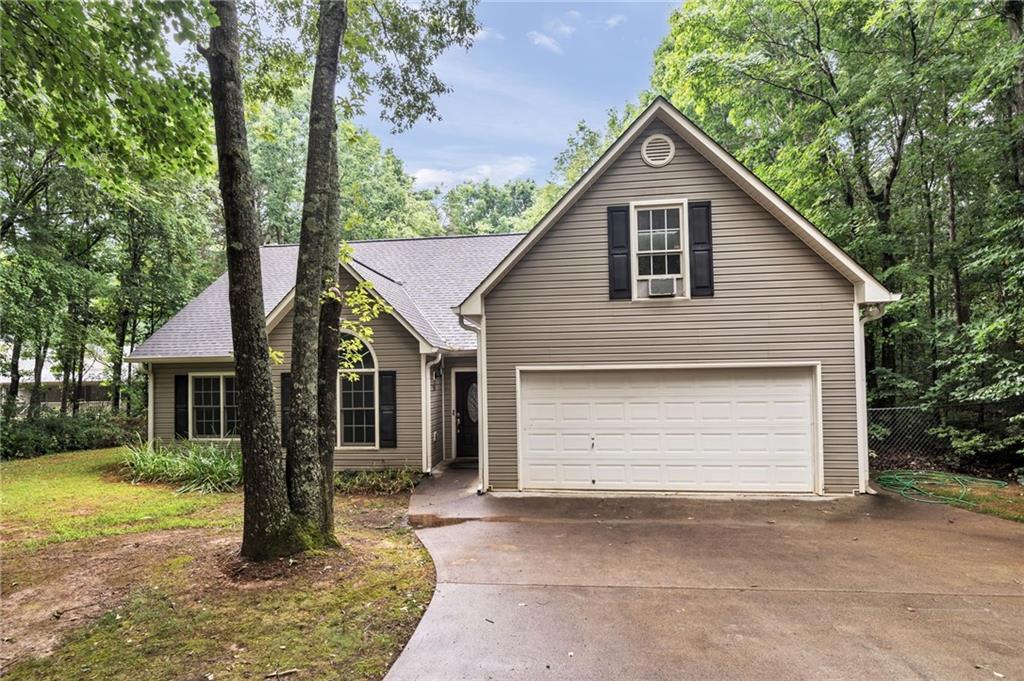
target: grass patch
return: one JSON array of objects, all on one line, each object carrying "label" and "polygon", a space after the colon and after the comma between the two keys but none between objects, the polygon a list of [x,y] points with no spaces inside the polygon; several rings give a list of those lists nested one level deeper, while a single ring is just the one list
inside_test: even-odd
[{"label": "grass patch", "polygon": [[[969,510],[1018,522],[1024,522],[1024,486],[1012,483],[1005,488],[971,488],[965,493],[964,501],[970,503],[957,503],[953,505]],[[959,493],[959,489],[950,489],[948,493]]]},{"label": "grass patch", "polygon": [[179,493],[195,492],[209,494],[234,491],[242,482],[242,455],[237,447],[198,442],[177,443],[171,447],[140,441],[126,448],[121,467],[125,475],[134,482],[149,482],[177,484]]},{"label": "grass patch", "polygon": [[374,495],[390,495],[411,491],[424,475],[413,469],[390,469],[388,470],[375,470],[345,471],[335,474],[335,489],[341,494]]},{"label": "grass patch", "polygon": [[216,526],[238,524],[239,518],[213,512],[237,495],[180,495],[165,487],[126,484],[113,475],[125,454],[122,448],[114,448],[53,455],[36,459],[0,462],[2,485],[0,508],[4,521],[0,536],[0,548],[7,550],[14,548],[30,549],[48,544],[130,533],[179,528]]},{"label": "grass patch", "polygon": [[[246,563],[237,556],[239,531],[218,529],[221,524],[241,526],[241,499],[239,494],[182,495],[165,486],[129,484],[116,476],[125,450],[109,449],[2,463],[4,538],[21,548],[15,562],[24,574],[4,577],[19,582],[13,597],[22,594],[24,605],[15,607],[5,625],[13,645],[49,640],[56,630],[62,637],[57,644],[23,649],[53,651],[45,657],[16,656],[0,675],[16,681],[52,679],[261,679],[278,670],[301,669],[293,678],[382,679],[408,640],[433,594],[434,572],[429,556],[403,521],[408,495],[337,495],[335,502],[337,534],[341,547],[259,564]],[[110,535],[179,527],[210,528],[186,533],[155,533],[143,539]],[[59,543],[95,537],[109,537],[97,542]],[[80,561],[90,560],[84,572]],[[50,613],[66,613],[57,620]]]},{"label": "grass patch", "polygon": [[72,634],[51,657],[17,664],[4,674],[10,680],[97,678],[109,679],[172,678],[260,679],[275,671],[300,668],[299,678],[382,679],[414,629],[432,594],[432,568],[425,552],[408,539],[380,549],[373,560],[350,567],[328,580],[301,578],[280,587],[242,589],[227,587],[194,600],[177,597],[172,590],[148,587],[138,590],[123,606],[107,614],[93,624]]}]

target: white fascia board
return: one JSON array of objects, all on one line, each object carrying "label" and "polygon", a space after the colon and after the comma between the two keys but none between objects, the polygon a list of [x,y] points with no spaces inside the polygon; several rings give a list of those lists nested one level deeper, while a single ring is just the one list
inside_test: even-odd
[{"label": "white fascia board", "polygon": [[526,236],[473,291],[458,308],[463,315],[482,315],[483,298],[596,181],[655,117],[659,118],[697,151],[855,286],[855,301],[862,304],[892,302],[899,299],[898,295],[889,291],[869,273],[724,149],[662,97],[658,97],[652,103]]},{"label": "white fascia board", "polygon": [[179,363],[183,364],[188,363],[213,363],[234,362],[234,355],[226,355],[224,356],[188,356],[178,357],[168,356],[164,357],[142,356],[125,358],[128,363],[147,363],[160,364]]}]

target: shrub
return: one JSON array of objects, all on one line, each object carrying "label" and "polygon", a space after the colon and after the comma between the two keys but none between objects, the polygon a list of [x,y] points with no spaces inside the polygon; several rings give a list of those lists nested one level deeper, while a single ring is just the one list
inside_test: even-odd
[{"label": "shrub", "polygon": [[58,412],[44,412],[34,419],[22,418],[13,419],[3,424],[3,431],[0,440],[0,458],[6,459],[29,458],[45,454],[116,446],[128,443],[135,439],[144,427],[144,420],[115,414],[105,410],[90,410],[74,414],[62,414]]},{"label": "shrub", "polygon": [[153,482],[179,485],[177,491],[181,493],[194,492],[205,494],[235,490],[242,483],[242,457],[239,449],[235,446],[189,441],[166,446],[140,441],[127,447],[122,462],[122,474],[133,482]]},{"label": "shrub", "polygon": [[346,471],[340,472],[335,475],[335,488],[338,492],[348,494],[391,495],[412,490],[422,477],[422,473],[410,468],[401,469]]}]

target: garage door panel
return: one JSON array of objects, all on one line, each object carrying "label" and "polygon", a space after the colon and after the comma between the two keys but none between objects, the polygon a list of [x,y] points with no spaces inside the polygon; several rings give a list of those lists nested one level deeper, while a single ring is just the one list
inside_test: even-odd
[{"label": "garage door panel", "polygon": [[812,373],[806,368],[721,370],[625,370],[522,372],[521,385],[522,486],[527,489],[567,489],[812,492],[814,434]]}]

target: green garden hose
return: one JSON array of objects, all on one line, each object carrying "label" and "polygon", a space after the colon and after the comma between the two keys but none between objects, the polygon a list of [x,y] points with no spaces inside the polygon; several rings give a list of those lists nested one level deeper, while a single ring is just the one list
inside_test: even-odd
[{"label": "green garden hose", "polygon": [[876,479],[879,485],[885,489],[895,492],[908,499],[925,503],[977,505],[965,498],[972,487],[992,487],[999,488],[1007,486],[1008,482],[936,471],[888,470],[880,473]]}]

